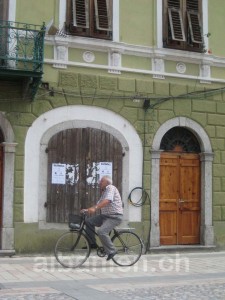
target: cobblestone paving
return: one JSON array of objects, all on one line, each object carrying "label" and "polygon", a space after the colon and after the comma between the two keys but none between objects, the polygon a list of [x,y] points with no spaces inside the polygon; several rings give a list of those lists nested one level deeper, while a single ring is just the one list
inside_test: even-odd
[{"label": "cobblestone paving", "polygon": [[76,298],[72,298],[64,294],[44,294],[40,295],[36,294],[32,294],[22,295],[15,294],[13,295],[4,295],[0,296],[0,299],[3,300],[16,300],[14,299],[21,300],[71,300]]},{"label": "cobblestone paving", "polygon": [[23,300],[68,300],[75,299],[68,296],[60,292],[50,288],[41,287],[37,289],[35,288],[24,288],[4,289],[0,289],[0,299],[3,300],[16,300],[14,299]]},{"label": "cobblestone paving", "polygon": [[89,299],[104,300],[116,299],[127,300],[219,300],[225,300],[225,252],[186,253],[148,255],[142,257],[138,263],[133,266],[126,268],[119,267],[112,262],[109,263],[93,255],[92,255],[87,263],[80,269],[66,269],[56,263],[55,258],[51,256],[47,257],[27,257],[1,258],[0,275],[0,300],[13,300],[17,299],[22,300],[85,300]]},{"label": "cobblestone paving", "polygon": [[125,300],[174,300],[223,300],[225,299],[225,283],[210,284],[200,284],[176,286],[177,285],[171,286],[161,287],[153,287],[145,288],[140,290],[139,288],[135,289],[123,290],[112,291],[108,292],[118,297],[118,299]]}]

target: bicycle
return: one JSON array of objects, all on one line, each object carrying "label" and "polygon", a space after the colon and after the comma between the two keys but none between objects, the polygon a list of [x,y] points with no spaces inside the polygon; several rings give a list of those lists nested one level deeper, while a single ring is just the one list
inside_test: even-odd
[{"label": "bicycle", "polygon": [[[88,234],[85,228],[85,225],[88,226],[85,221],[87,215],[83,214],[81,216],[75,215],[69,215],[69,226],[70,230],[61,235],[57,241],[55,246],[54,253],[57,260],[63,267],[70,268],[76,268],[81,266],[87,259],[90,255],[91,251],[91,238]],[[112,259],[117,265],[122,266],[131,266],[135,264],[140,258],[142,254],[143,244],[141,240],[137,234],[133,232],[129,229],[120,229],[116,228],[118,229],[113,229],[113,235],[111,239],[116,249],[117,253]],[[107,255],[106,254],[103,247],[96,243],[96,249],[98,257],[103,257]],[[98,233],[90,228],[97,237]]]}]

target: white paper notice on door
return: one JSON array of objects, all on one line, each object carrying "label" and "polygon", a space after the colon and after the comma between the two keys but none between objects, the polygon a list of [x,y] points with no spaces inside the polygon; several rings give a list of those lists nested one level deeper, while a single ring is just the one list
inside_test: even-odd
[{"label": "white paper notice on door", "polygon": [[52,166],[52,184],[65,184],[66,182],[66,164],[61,164],[53,163]]},{"label": "white paper notice on door", "polygon": [[102,177],[108,175],[106,176],[110,176],[112,179],[112,162],[100,162],[99,165],[99,179],[100,181]]}]

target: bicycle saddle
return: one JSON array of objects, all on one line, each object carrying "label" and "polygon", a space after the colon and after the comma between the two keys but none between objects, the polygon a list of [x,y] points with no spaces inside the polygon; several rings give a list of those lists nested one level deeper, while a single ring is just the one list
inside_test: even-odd
[{"label": "bicycle saddle", "polygon": [[80,224],[78,224],[70,222],[69,225],[70,228],[73,229],[80,229]]}]

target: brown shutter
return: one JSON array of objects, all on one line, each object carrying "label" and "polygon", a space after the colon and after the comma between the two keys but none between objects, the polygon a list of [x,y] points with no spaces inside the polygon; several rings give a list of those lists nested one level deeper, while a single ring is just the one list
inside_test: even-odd
[{"label": "brown shutter", "polygon": [[203,39],[202,26],[202,0],[163,0],[163,46],[165,47],[190,51],[202,52]]},{"label": "brown shutter", "polygon": [[187,12],[188,18],[188,22],[190,30],[192,42],[195,43],[202,43],[203,41],[201,27],[200,25],[199,14],[195,12],[189,12],[191,11]]},{"label": "brown shutter", "polygon": [[184,30],[183,21],[182,17],[181,10],[176,8],[168,8],[169,20],[170,27],[172,36],[172,39],[178,41],[184,41],[186,40]]},{"label": "brown shutter", "polygon": [[180,9],[180,0],[167,0],[168,4],[168,8],[175,8]]},{"label": "brown shutter", "polygon": [[195,0],[187,0],[187,12],[188,24],[190,31],[192,43],[203,43],[203,39],[201,27],[200,16],[200,8],[201,0],[200,2]]},{"label": "brown shutter", "polygon": [[168,19],[171,36],[172,40],[177,41],[186,41],[184,27],[184,22],[183,17],[181,4],[181,0],[168,0]]},{"label": "brown shutter", "polygon": [[186,7],[188,11],[194,11],[198,12],[200,7],[199,2],[199,0],[186,0]]},{"label": "brown shutter", "polygon": [[74,0],[72,1],[73,7],[72,5],[73,15],[73,26],[83,28],[89,28],[89,0]]},{"label": "brown shutter", "polygon": [[94,0],[95,8],[96,26],[98,30],[111,31],[112,31],[112,15],[111,0]]}]

